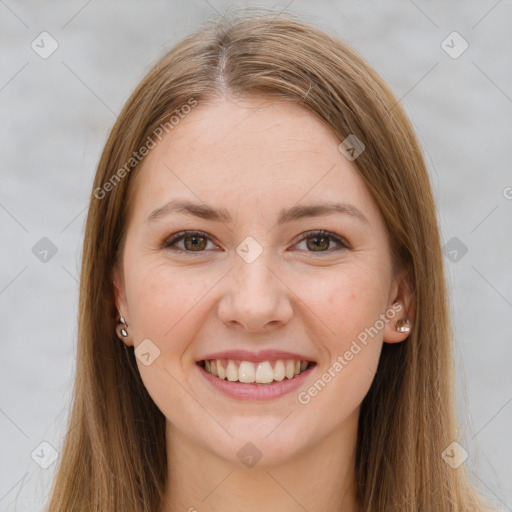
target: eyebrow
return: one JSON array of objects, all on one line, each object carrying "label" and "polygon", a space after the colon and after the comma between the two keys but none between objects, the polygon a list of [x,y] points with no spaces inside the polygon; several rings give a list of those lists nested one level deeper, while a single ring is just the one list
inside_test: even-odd
[{"label": "eyebrow", "polygon": [[[204,203],[196,203],[186,200],[180,200],[176,199],[170,201],[161,207],[152,211],[145,221],[146,223],[153,222],[162,217],[172,213],[182,213],[208,220],[226,223],[232,222],[232,218],[229,212],[225,209],[216,209]],[[323,216],[337,213],[348,214],[366,224],[369,224],[368,220],[359,209],[352,205],[344,203],[337,203],[327,202],[327,203],[316,205],[297,205],[287,209],[281,209],[276,223],[279,225],[309,217]]]}]

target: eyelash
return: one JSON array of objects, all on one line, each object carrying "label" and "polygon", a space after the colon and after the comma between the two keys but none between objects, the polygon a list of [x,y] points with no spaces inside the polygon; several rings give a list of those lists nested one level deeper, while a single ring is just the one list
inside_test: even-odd
[{"label": "eyelash", "polygon": [[[331,249],[324,251],[306,251],[312,254],[320,254],[318,255],[330,254],[334,251],[339,250],[350,250],[351,248],[349,244],[342,238],[330,232],[322,230],[314,230],[303,233],[297,243],[298,244],[304,240],[315,236],[321,238],[326,238],[337,243],[340,247],[337,249]],[[164,241],[163,248],[170,248],[178,242],[186,238],[195,236],[205,238],[208,240],[214,242],[206,232],[198,230],[193,231],[182,231],[172,235]],[[205,252],[207,250],[197,251],[190,251],[179,248],[173,248],[173,250],[177,250],[191,254],[197,253],[198,254]]]}]

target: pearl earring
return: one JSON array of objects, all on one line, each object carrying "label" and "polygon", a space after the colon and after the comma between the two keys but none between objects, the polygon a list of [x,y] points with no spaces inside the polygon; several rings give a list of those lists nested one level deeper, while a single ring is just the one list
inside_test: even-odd
[{"label": "pearl earring", "polygon": [[123,316],[120,316],[119,320],[119,324],[117,325],[116,330],[118,337],[122,337],[124,338],[128,337],[127,326],[128,328],[128,326]]},{"label": "pearl earring", "polygon": [[409,319],[401,319],[396,322],[395,326],[395,330],[399,332],[408,332],[411,330]]}]

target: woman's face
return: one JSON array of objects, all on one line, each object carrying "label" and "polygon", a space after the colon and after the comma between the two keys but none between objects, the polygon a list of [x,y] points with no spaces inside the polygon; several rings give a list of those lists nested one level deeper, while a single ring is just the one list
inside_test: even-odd
[{"label": "woman's face", "polygon": [[[394,330],[395,321],[406,316],[394,302],[403,298],[403,284],[393,275],[390,248],[383,219],[352,162],[339,151],[337,138],[314,116],[296,105],[256,99],[235,102],[225,100],[198,105],[146,156],[136,180],[120,267],[114,273],[117,307],[127,321],[129,336],[123,341],[136,347],[137,363],[146,389],[173,428],[197,447],[237,463],[248,449],[263,454],[262,462],[277,463],[307,451],[331,434],[356,426],[359,407],[374,378],[383,342],[399,342],[407,336]],[[172,235],[185,231],[185,237],[172,241]],[[342,205],[326,212],[326,205]]]}]

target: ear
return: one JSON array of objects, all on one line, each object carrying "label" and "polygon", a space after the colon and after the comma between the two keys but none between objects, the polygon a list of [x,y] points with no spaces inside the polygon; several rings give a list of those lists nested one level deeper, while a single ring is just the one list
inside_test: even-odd
[{"label": "ear", "polygon": [[[409,336],[413,329],[415,316],[416,307],[413,287],[412,282],[412,268],[409,266],[403,268],[395,274],[391,288],[388,307],[388,312],[387,316],[389,320],[386,324],[383,333],[383,341],[387,343],[398,343],[404,341]],[[407,332],[401,332],[396,329],[397,323],[401,320],[408,320],[407,326],[410,330]]]},{"label": "ear", "polygon": [[[130,318],[125,290],[123,273],[117,266],[112,273],[113,287],[115,303],[119,315],[123,317],[128,327],[130,324]],[[128,337],[120,339],[128,346],[133,346],[133,341],[130,335]],[[115,320],[118,321],[119,317]]]}]

